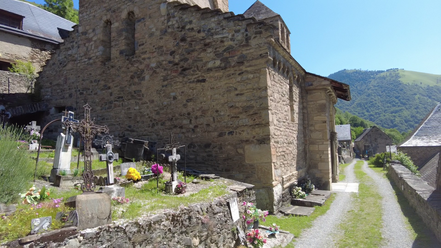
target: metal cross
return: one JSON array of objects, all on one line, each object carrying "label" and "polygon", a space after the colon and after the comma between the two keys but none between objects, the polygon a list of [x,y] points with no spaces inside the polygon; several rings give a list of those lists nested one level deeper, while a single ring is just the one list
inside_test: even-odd
[{"label": "metal cross", "polygon": [[0,115],[0,121],[1,119],[0,123],[2,123],[2,128],[5,128],[6,123],[7,123],[11,116],[10,112],[8,112],[4,109],[2,109]]},{"label": "metal cross", "polygon": [[[62,122],[64,125],[67,121],[76,123],[80,122],[78,120],[74,119],[74,112],[65,110],[65,116],[62,117]],[[70,145],[72,141],[71,127],[70,127],[66,125],[65,124],[66,128],[66,139],[65,143],[68,145]]]},{"label": "metal cross", "polygon": [[92,155],[91,148],[92,150],[92,140],[96,134],[101,133],[108,133],[109,131],[108,126],[102,126],[94,125],[93,121],[90,118],[90,112],[91,108],[87,103],[84,107],[84,119],[79,122],[74,122],[67,119],[65,123],[66,127],[71,127],[72,131],[79,132],[82,137],[84,144],[84,169],[83,178],[84,182],[82,183],[81,188],[84,193],[93,192],[95,188],[95,185],[93,180],[92,163],[91,155]]}]

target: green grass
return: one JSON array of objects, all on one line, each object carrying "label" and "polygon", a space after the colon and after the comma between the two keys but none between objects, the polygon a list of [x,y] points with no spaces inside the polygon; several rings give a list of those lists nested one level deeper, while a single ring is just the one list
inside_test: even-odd
[{"label": "green grass", "polygon": [[343,164],[339,165],[339,182],[344,181],[346,177],[346,175],[344,173],[345,168],[351,163],[345,163],[347,164]]},{"label": "green grass", "polygon": [[190,196],[172,195],[164,194],[165,186],[165,179],[159,178],[159,189],[157,189],[157,184],[156,179],[149,180],[148,183],[144,184],[140,190],[133,187],[127,187],[125,192],[126,198],[130,198],[130,203],[118,205],[118,207],[114,208],[112,212],[112,217],[115,219],[132,219],[141,216],[139,215],[158,211],[162,209],[176,209],[182,205],[187,206],[191,204],[207,201],[211,201],[218,197],[228,194],[227,186],[222,184],[217,184],[201,190],[199,192],[188,195]]},{"label": "green grass", "polygon": [[441,85],[441,75],[430,74],[426,73],[417,72],[404,70],[399,70],[399,73],[401,77],[401,81],[404,83],[409,84],[417,84],[423,86],[430,86]]},{"label": "green grass", "polygon": [[[331,194],[331,197],[327,200],[323,206],[319,207],[315,207],[315,211],[309,216],[298,216],[282,217],[278,217],[273,215],[267,216],[266,221],[263,225],[267,226],[271,225],[275,223],[279,226],[281,230],[287,231],[295,235],[295,237],[299,237],[304,229],[310,228],[312,226],[312,222],[318,217],[326,213],[329,209],[331,205],[335,198],[335,194]],[[293,243],[291,243],[289,247],[293,247]]]},{"label": "green grass", "polygon": [[346,218],[339,227],[342,232],[342,236],[336,243],[338,247],[379,247],[382,240],[381,232],[382,224],[382,199],[376,190],[374,181],[367,175],[363,172],[361,168],[363,161],[359,161],[355,164],[354,171],[356,176],[360,183],[359,186],[359,191],[358,195],[354,195],[353,204],[353,208],[348,213]]}]

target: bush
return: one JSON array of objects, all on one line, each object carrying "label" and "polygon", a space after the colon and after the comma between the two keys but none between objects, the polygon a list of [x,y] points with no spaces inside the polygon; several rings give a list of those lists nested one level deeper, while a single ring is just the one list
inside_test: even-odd
[{"label": "bush", "polygon": [[393,158],[399,161],[400,161],[401,164],[407,168],[416,175],[419,176],[421,175],[419,171],[418,172],[418,168],[413,162],[408,155],[402,152],[398,152],[397,154],[394,154]]},{"label": "bush", "polygon": [[384,165],[384,159],[386,156],[386,163],[388,163],[390,162],[389,153],[382,153],[380,154],[376,154],[375,157],[371,157],[369,160],[369,163],[374,165],[376,167],[383,167]]},{"label": "bush", "polygon": [[21,129],[14,127],[8,127],[4,129],[0,129],[0,156],[1,160],[0,165],[0,203],[12,203],[19,198],[19,193],[25,192],[29,187],[33,176],[34,168],[34,162],[30,157],[27,151],[27,145],[22,148],[17,148],[21,145],[19,141],[23,135]]}]

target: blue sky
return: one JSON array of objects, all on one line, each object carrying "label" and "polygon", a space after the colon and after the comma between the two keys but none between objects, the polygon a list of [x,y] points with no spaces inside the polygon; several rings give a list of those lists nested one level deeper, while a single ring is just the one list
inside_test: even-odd
[{"label": "blue sky", "polygon": [[[281,15],[291,32],[291,52],[293,57],[309,72],[325,76],[343,69],[382,70],[393,68],[398,68],[441,75],[441,0],[435,0],[323,0],[262,0],[260,1],[277,13]],[[255,2],[255,0],[229,0],[230,11],[240,15]],[[75,8],[78,8],[78,0],[74,0]],[[44,0],[34,0],[38,3],[44,4]]]}]

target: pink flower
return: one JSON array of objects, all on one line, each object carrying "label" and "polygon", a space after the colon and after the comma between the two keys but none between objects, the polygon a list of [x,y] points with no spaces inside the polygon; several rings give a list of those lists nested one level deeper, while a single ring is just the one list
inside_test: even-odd
[{"label": "pink flower", "polygon": [[153,164],[151,168],[152,172],[156,175],[162,174],[163,172],[163,167],[158,164]]},{"label": "pink flower", "polygon": [[268,241],[265,239],[263,239],[263,243],[266,243]]}]

